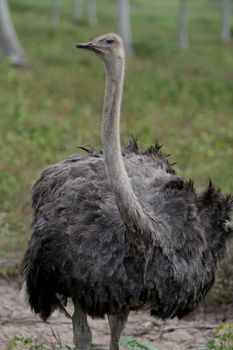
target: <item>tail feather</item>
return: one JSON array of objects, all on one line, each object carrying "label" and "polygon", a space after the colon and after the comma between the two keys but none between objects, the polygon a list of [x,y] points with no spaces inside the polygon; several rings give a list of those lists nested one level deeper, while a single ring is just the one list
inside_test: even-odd
[{"label": "tail feather", "polygon": [[67,300],[69,296],[70,287],[69,284],[68,271],[71,271],[71,267],[67,258],[69,255],[65,248],[67,248],[68,244],[65,236],[57,242],[56,249],[57,255],[51,253],[53,250],[53,242],[49,236],[49,231],[48,234],[40,240],[30,242],[26,251],[22,264],[22,270],[25,279],[22,288],[21,295],[29,304],[32,310],[37,314],[45,321],[49,318],[52,312],[56,309],[60,309],[66,316],[70,318],[70,316],[65,308]]},{"label": "tail feather", "polygon": [[231,215],[233,208],[233,196],[229,195],[224,195],[220,190],[215,188],[209,179],[209,184],[206,190],[202,194],[200,198],[200,209],[202,221],[205,228],[207,238],[210,244],[217,259],[222,259],[225,253],[227,241],[233,238],[233,228],[231,222]]}]

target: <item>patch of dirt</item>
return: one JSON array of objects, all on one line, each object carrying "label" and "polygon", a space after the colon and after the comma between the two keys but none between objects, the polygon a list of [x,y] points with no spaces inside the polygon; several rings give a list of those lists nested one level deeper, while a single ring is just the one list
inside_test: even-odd
[{"label": "patch of dirt", "polygon": [[[215,328],[219,322],[233,322],[233,311],[228,307],[220,307],[215,310],[200,309],[188,317],[180,321],[176,319],[170,320],[164,324],[162,321],[152,318],[148,313],[138,312],[131,312],[124,334],[131,336],[139,337],[149,342],[155,346],[157,350],[175,350],[198,349],[204,349],[203,346],[212,335],[213,328]],[[55,312],[48,322],[44,323],[36,316],[31,313],[30,309],[25,306],[19,297],[19,287],[17,282],[0,279],[0,349],[5,350],[10,339],[17,335],[22,335],[25,337],[30,337],[40,342],[44,342],[48,344],[55,340],[54,334],[58,335],[63,343],[72,345],[72,322],[59,312]],[[102,345],[107,348],[110,338],[108,324],[107,320],[94,320],[90,318],[89,322],[93,335],[93,343]],[[72,306],[68,305],[68,311],[72,314]]]}]

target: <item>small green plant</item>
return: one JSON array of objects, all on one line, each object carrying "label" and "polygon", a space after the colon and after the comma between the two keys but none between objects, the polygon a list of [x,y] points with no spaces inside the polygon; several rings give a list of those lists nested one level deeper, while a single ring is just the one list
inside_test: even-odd
[{"label": "small green plant", "polygon": [[131,350],[143,350],[141,349],[150,350],[156,350],[156,348],[152,345],[142,339],[133,337],[123,336],[122,336],[120,341],[120,345],[128,347]]},{"label": "small green plant", "polygon": [[216,328],[214,332],[214,336],[208,341],[206,345],[206,349],[217,350],[233,350],[233,323],[228,323],[226,324],[221,324]]},{"label": "small green plant", "polygon": [[74,350],[74,348],[68,345],[62,344],[61,344],[59,340],[59,344],[55,343],[49,345],[44,343],[39,343],[35,340],[29,337],[20,336],[16,335],[18,336],[14,336],[8,343],[7,346],[7,350],[57,350]]},{"label": "small green plant", "polygon": [[24,345],[29,346],[27,345],[31,346],[33,344],[33,340],[32,338],[28,338],[21,336],[14,336],[9,342],[7,346],[7,350],[11,350],[19,348],[19,346]]}]

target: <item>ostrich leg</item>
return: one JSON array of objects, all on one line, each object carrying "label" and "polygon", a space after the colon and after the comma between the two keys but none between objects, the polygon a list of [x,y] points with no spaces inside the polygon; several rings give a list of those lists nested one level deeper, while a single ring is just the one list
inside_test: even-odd
[{"label": "ostrich leg", "polygon": [[73,327],[73,337],[76,350],[89,350],[91,345],[92,338],[92,334],[87,321],[87,314],[83,312],[79,304],[75,302],[74,303],[74,312],[72,317]]},{"label": "ostrich leg", "polygon": [[122,332],[124,327],[126,324],[129,313],[128,311],[126,312],[117,314],[113,316],[108,316],[111,335],[110,350],[119,350],[119,343],[121,335]]}]

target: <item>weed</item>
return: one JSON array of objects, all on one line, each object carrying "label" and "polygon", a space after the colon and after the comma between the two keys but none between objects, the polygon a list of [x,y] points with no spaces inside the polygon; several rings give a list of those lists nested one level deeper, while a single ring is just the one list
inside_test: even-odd
[{"label": "weed", "polygon": [[[60,340],[59,341],[52,344],[48,345],[44,343],[39,343],[35,340],[29,337],[19,336],[15,336],[8,342],[7,349],[8,350],[74,350],[74,347],[68,345],[62,344]],[[147,342],[142,339],[133,337],[123,336],[122,336],[119,344],[131,350],[156,350],[156,348]],[[91,349],[95,349],[95,345],[93,343]]]},{"label": "weed", "polygon": [[43,348],[39,347],[39,349],[35,343],[34,345],[34,342],[32,338],[20,336],[15,336],[8,342],[7,346],[7,350],[19,349],[23,347],[21,346],[27,347],[27,349],[39,350]]},{"label": "weed", "polygon": [[213,337],[208,341],[206,345],[206,349],[217,350],[233,350],[233,323],[229,323],[225,324],[221,324],[215,329],[214,333],[215,333]]},{"label": "weed", "polygon": [[20,336],[16,335],[18,336],[14,336],[8,343],[7,346],[7,350],[74,350],[74,347],[68,346],[70,345],[65,345],[54,343],[52,343],[49,345],[45,343],[40,343],[36,340],[33,339],[29,337]]},{"label": "weed", "polygon": [[122,336],[120,341],[120,345],[124,346],[131,350],[156,350],[156,348],[147,342],[142,339],[133,337],[126,336]]}]

